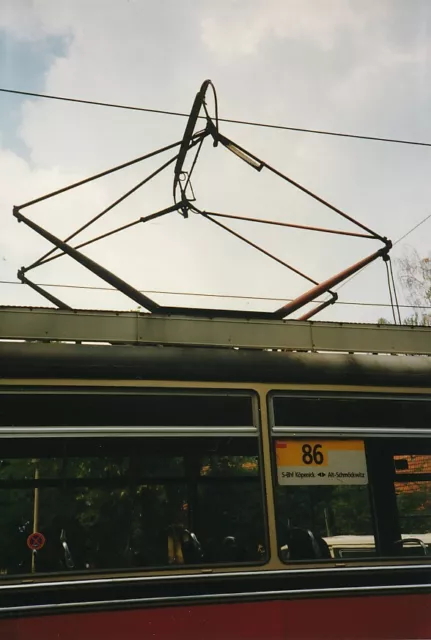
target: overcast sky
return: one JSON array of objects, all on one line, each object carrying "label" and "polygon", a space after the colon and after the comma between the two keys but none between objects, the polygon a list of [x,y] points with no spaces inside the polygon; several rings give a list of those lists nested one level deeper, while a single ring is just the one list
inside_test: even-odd
[{"label": "overcast sky", "polygon": [[[155,108],[188,112],[202,81],[210,77],[218,92],[220,116],[300,127],[431,142],[431,3],[425,0],[184,0],[0,0],[0,87]],[[16,280],[17,269],[32,262],[51,246],[11,216],[13,206],[182,138],[185,118],[86,106],[0,94],[0,280]],[[430,212],[431,148],[336,138],[223,123],[220,130],[283,172],[379,233],[395,241]],[[307,283],[194,214],[186,220],[176,213],[96,244],[84,252],[140,289],[291,298],[308,289]],[[355,231],[355,227],[267,172],[257,173],[223,148],[214,149],[208,140],[192,182],[200,209]],[[232,222],[231,226],[320,282],[381,247],[378,242]],[[25,211],[29,216],[62,238],[171,157],[169,153]],[[172,204],[172,171],[168,170],[79,237],[82,241]],[[340,300],[389,303],[384,265],[380,259],[341,289]],[[75,308],[135,309],[137,304],[109,290],[49,289]],[[64,257],[31,273],[36,282],[105,286],[104,282]],[[273,301],[234,301],[230,299],[204,299],[157,294],[152,297],[164,304],[274,310],[281,304]],[[392,316],[388,308],[335,305],[315,319],[375,322],[380,316]],[[0,284],[0,304],[48,306],[46,301],[28,287]],[[430,252],[431,220],[394,248],[394,259],[412,246],[422,254]]]}]

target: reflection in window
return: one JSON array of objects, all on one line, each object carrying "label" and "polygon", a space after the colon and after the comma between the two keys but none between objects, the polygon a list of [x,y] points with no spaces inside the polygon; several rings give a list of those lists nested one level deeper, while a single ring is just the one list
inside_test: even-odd
[{"label": "reflection in window", "polygon": [[32,553],[26,545],[27,537],[36,528],[45,535],[46,542],[33,559],[35,572],[52,572],[162,567],[181,565],[261,561],[265,542],[262,487],[261,487],[257,438],[239,437],[183,438],[134,438],[34,439],[23,441],[2,440],[0,467],[0,572],[7,575],[31,573]]},{"label": "reflection in window", "polygon": [[431,474],[431,455],[415,455],[412,454],[408,455],[394,455],[394,465],[396,474],[420,474],[427,473]]},{"label": "reflection in window", "polygon": [[375,548],[368,486],[312,486],[308,487],[288,486],[276,486],[276,514],[278,526],[278,537],[281,556],[284,561],[323,559],[334,557],[343,557],[358,558],[375,554]]},{"label": "reflection in window", "polygon": [[[400,526],[402,533],[407,534],[431,533],[431,480],[427,481],[409,482],[396,482],[395,485]],[[431,543],[431,538],[428,542]]]},{"label": "reflection in window", "polygon": [[212,455],[207,457],[203,460],[200,472],[201,476],[231,476],[238,477],[257,476],[259,471],[258,458],[257,456],[216,456]]},{"label": "reflection in window", "polygon": [[411,444],[409,454],[398,454],[393,456],[395,475],[394,483],[399,524],[402,541],[402,554],[407,555],[430,555],[431,549],[431,455],[420,450],[425,448],[416,444],[413,450]]},{"label": "reflection in window", "polygon": [[274,423],[278,426],[312,426],[345,427],[347,423],[351,427],[365,428],[370,427],[382,428],[387,427],[392,428],[396,427],[405,428],[409,425],[418,425],[429,426],[431,417],[431,398],[427,397],[406,398],[390,396],[365,396],[361,394],[355,394],[351,396],[327,394],[311,395],[306,392],[293,395],[274,396],[273,403]]}]

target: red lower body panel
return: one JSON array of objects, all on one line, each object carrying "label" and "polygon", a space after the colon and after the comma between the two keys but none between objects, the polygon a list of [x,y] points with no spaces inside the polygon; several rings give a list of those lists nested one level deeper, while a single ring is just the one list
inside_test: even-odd
[{"label": "red lower body panel", "polygon": [[103,612],[76,613],[0,620],[0,640],[179,640],[316,640],[329,639],[334,640],[385,639],[396,640],[431,639],[431,595],[374,596],[354,598],[288,600],[281,601],[217,604]]}]

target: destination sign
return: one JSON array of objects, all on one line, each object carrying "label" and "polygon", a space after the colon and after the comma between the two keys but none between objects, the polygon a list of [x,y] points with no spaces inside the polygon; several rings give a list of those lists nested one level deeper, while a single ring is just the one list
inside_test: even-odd
[{"label": "destination sign", "polygon": [[276,453],[278,485],[366,485],[368,481],[364,442],[360,440],[336,440],[284,439],[276,442]]}]

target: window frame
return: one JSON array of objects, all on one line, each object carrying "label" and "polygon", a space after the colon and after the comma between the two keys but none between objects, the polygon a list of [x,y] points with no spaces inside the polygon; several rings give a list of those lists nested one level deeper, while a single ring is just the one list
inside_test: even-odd
[{"label": "window frame", "polygon": [[[272,389],[267,394],[267,405],[273,491],[276,528],[275,532],[278,556],[286,567],[298,568],[298,566],[317,565],[322,567],[342,562],[350,566],[354,564],[367,564],[374,566],[390,561],[397,564],[411,564],[413,557],[381,554],[381,551],[387,551],[389,545],[387,532],[388,524],[385,517],[387,506],[381,496],[381,482],[376,480],[377,475],[375,465],[371,460],[376,445],[380,442],[384,445],[387,438],[394,442],[398,439],[412,439],[411,445],[414,449],[414,443],[417,439],[429,442],[431,449],[431,428],[391,428],[365,427],[361,428],[345,426],[330,427],[313,425],[289,426],[276,425],[275,416],[274,401],[277,397],[290,398],[330,399],[334,401],[346,399],[353,400],[369,400],[387,402],[393,400],[415,402],[427,402],[431,408],[431,398],[425,394],[411,395],[405,394],[338,391]],[[282,557],[280,543],[278,537],[276,491],[278,486],[275,442],[282,438],[303,439],[307,437],[331,439],[363,439],[364,443],[368,476],[368,490],[370,498],[370,515],[374,533],[376,555],[365,558],[344,558],[293,560],[286,562]],[[385,477],[386,484],[391,485],[390,493],[393,499],[392,512],[392,522],[395,510],[397,518],[396,531],[399,527],[399,522],[395,491],[395,469],[393,475]],[[376,509],[376,501],[385,505],[383,514]],[[421,561],[431,562],[431,555],[421,557]]]},{"label": "window frame", "polygon": [[[61,440],[65,437],[84,441],[86,437],[119,437],[125,440],[130,436],[137,438],[180,438],[186,440],[192,438],[206,439],[232,437],[238,440],[256,438],[259,466],[258,473],[251,479],[259,485],[259,493],[262,515],[262,528],[264,547],[264,552],[259,560],[240,562],[224,562],[175,565],[167,564],[162,566],[113,568],[90,571],[97,576],[121,574],[134,574],[183,573],[192,570],[208,570],[213,572],[235,566],[241,568],[262,566],[270,562],[270,543],[264,455],[262,439],[262,424],[259,392],[252,388],[210,387],[161,387],[155,386],[135,387],[71,386],[64,387],[32,385],[24,388],[10,387],[3,386],[0,390],[0,397],[11,393],[23,396],[36,393],[48,396],[66,394],[72,396],[88,395],[133,396],[149,395],[154,396],[186,396],[190,398],[207,396],[216,397],[237,396],[250,398],[250,409],[251,425],[246,427],[241,426],[201,427],[196,428],[164,426],[143,428],[138,431],[122,430],[121,426],[112,429],[100,427],[95,434],[91,425],[72,428],[59,426],[47,431],[42,427],[23,427],[19,433],[13,428],[0,425],[0,441],[4,438],[21,438],[26,440],[47,437]],[[88,576],[88,570],[78,570],[30,574],[34,579],[55,578],[69,576]],[[210,484],[218,482],[237,482],[238,478],[233,477],[220,478],[200,476],[198,484]],[[0,576],[9,580],[21,580],[29,574],[8,574]],[[38,486],[58,485],[59,479],[38,480]],[[190,480],[186,475],[165,480],[169,482],[186,483]],[[159,484],[163,483],[161,477],[148,478],[148,483]],[[94,485],[103,485],[104,479],[95,478]],[[86,480],[94,480],[87,478],[79,482],[79,486],[89,486]],[[127,484],[127,478],[120,479],[121,484]],[[34,480],[32,486],[28,485],[29,491],[34,488]]]}]

